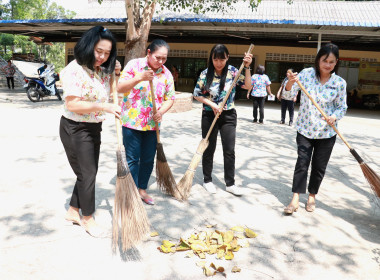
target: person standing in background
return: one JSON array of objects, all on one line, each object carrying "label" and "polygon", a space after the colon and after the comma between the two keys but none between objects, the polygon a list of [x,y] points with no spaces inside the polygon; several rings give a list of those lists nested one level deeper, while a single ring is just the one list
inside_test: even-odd
[{"label": "person standing in background", "polygon": [[[283,81],[279,90],[277,94],[277,98],[281,101],[281,119],[280,124],[285,124],[286,111],[288,110],[289,112],[289,126],[292,126],[293,122],[294,114],[294,105],[297,100],[297,93],[295,97],[294,97],[287,91],[285,91],[285,84],[286,84],[288,80],[287,76]],[[293,71],[293,69],[289,69],[289,70]]]},{"label": "person standing in background", "polygon": [[[263,124],[264,118],[264,105],[267,94],[273,95],[271,92],[270,86],[271,82],[269,78],[265,73],[265,66],[259,65],[256,70],[256,74],[252,75],[251,80],[251,86],[253,87],[251,91],[251,95],[253,96],[253,122],[257,124],[258,108],[260,112],[259,117],[259,124]],[[249,93],[247,93],[247,99],[249,99]]]},{"label": "person standing in background", "polygon": [[4,72],[7,79],[7,84],[9,89],[11,89],[11,85],[13,90],[14,88],[14,75],[16,71],[15,67],[12,64],[11,60],[8,60],[7,65],[3,67],[2,68],[3,72]]}]

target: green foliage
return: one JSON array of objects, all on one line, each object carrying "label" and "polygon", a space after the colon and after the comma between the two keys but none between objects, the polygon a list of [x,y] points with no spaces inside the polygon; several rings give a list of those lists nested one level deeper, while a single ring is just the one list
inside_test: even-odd
[{"label": "green foliage", "polygon": [[55,71],[58,72],[62,70],[64,68],[65,64],[65,55],[64,51],[65,47],[64,43],[54,43],[53,46],[46,46],[46,57],[47,61],[49,64],[53,64],[55,67]]}]

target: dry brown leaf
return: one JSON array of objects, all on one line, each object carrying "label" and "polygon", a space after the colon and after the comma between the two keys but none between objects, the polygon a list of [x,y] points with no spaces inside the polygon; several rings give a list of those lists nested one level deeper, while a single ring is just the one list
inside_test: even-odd
[{"label": "dry brown leaf", "polygon": [[241,272],[241,269],[239,267],[235,266],[234,266],[231,271],[232,272],[234,273]]},{"label": "dry brown leaf", "polygon": [[208,276],[206,277],[212,276],[216,274],[215,271],[211,271],[209,268],[205,267],[203,267],[203,269],[205,276]]},{"label": "dry brown leaf", "polygon": [[246,239],[242,240],[239,240],[238,244],[242,247],[245,248],[249,247],[250,245],[249,241]]},{"label": "dry brown leaf", "polygon": [[245,231],[245,235],[249,238],[253,238],[257,237],[257,233],[256,233],[252,230],[248,228],[246,228]]},{"label": "dry brown leaf", "polygon": [[167,240],[163,240],[162,243],[163,246],[167,248],[171,248],[171,247],[175,246],[175,244]]},{"label": "dry brown leaf", "polygon": [[238,246],[234,248],[232,248],[233,253],[234,252],[240,251],[238,250],[242,247]]},{"label": "dry brown leaf", "polygon": [[205,253],[201,251],[194,251],[195,254],[201,259],[205,259],[206,257]]},{"label": "dry brown leaf", "polygon": [[229,243],[233,240],[234,236],[234,232],[231,230],[228,231],[223,233],[222,234],[223,238],[223,242],[225,243]]},{"label": "dry brown leaf", "polygon": [[218,225],[216,224],[212,225],[208,224],[210,225],[206,225],[206,228],[214,228]]},{"label": "dry brown leaf", "polygon": [[224,267],[218,266],[220,267],[216,267],[214,263],[211,263],[210,266],[212,268],[218,272],[223,273],[225,271]]},{"label": "dry brown leaf", "polygon": [[210,245],[209,248],[208,254],[210,254],[211,255],[216,253],[218,248],[217,249],[217,245]]},{"label": "dry brown leaf", "polygon": [[234,255],[232,251],[227,251],[225,256],[225,260],[232,260],[234,257]]},{"label": "dry brown leaf", "polygon": [[191,244],[190,247],[193,251],[202,251],[204,252],[209,250],[209,249],[206,243],[202,241],[198,240],[195,240],[194,243]]},{"label": "dry brown leaf", "polygon": [[155,237],[159,235],[157,231],[153,232],[151,232],[150,235],[151,237]]},{"label": "dry brown leaf", "polygon": [[222,259],[223,258],[225,254],[225,250],[221,249],[218,249],[217,252],[217,259]]},{"label": "dry brown leaf", "polygon": [[237,232],[242,232],[243,233],[245,231],[243,227],[239,226],[236,226],[230,229]]},{"label": "dry brown leaf", "polygon": [[235,238],[236,237],[240,239],[244,239],[247,237],[242,233],[239,233],[235,234]]},{"label": "dry brown leaf", "polygon": [[184,256],[187,258],[191,258],[195,256],[193,251],[191,251],[187,252],[188,253]]},{"label": "dry brown leaf", "polygon": [[173,253],[175,252],[175,248],[172,248],[168,247],[170,248],[163,246],[165,245],[160,245],[162,246],[158,247],[159,250],[164,253],[170,253],[174,252]]}]

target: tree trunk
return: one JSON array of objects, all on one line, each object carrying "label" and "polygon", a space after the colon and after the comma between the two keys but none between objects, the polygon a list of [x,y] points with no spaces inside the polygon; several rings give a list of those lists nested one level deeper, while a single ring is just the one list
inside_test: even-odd
[{"label": "tree trunk", "polygon": [[127,40],[125,44],[125,65],[132,59],[143,57],[146,55],[147,40],[143,37],[139,37],[138,39],[134,40]]}]

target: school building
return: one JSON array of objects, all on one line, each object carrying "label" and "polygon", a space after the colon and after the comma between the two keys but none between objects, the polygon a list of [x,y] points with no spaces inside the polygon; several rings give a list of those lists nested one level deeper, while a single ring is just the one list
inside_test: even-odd
[{"label": "school building", "polygon": [[[255,44],[254,53],[254,68],[258,65],[264,65],[272,83],[272,92],[276,92],[289,67],[297,71],[313,65],[315,56],[321,44],[329,42],[337,44],[340,49],[340,66],[339,73],[347,82],[349,90],[356,89],[360,96],[371,94],[378,97],[380,93],[380,1],[316,1],[294,0],[289,4],[285,1],[262,0],[257,9],[252,10],[247,1],[240,1],[223,11],[197,14],[186,11],[173,11],[157,6],[150,31],[149,40],[160,38],[168,42],[171,48],[166,66],[175,65],[179,70],[178,91],[192,92],[198,72],[206,68],[209,52],[215,43],[224,43],[230,51],[230,64],[239,67],[250,43]],[[95,25],[101,25],[111,30],[118,39],[118,58],[124,65],[124,50],[126,13],[124,0],[105,0],[100,6],[96,0],[88,0],[88,8],[77,14],[74,19],[12,21],[0,21],[0,32],[38,36],[43,37],[45,42],[66,42],[66,62],[73,60],[73,50],[75,43],[84,31]]]}]

